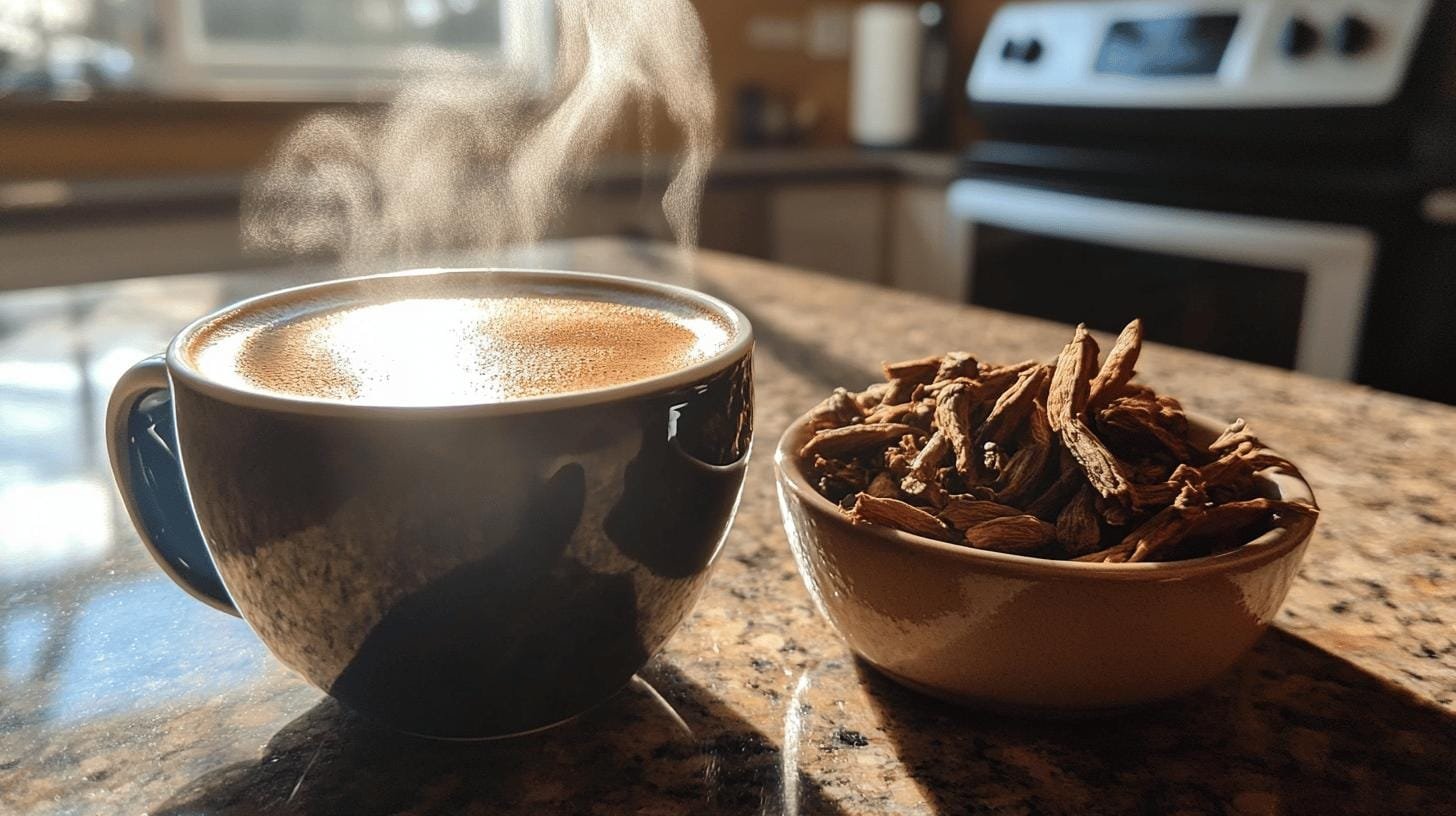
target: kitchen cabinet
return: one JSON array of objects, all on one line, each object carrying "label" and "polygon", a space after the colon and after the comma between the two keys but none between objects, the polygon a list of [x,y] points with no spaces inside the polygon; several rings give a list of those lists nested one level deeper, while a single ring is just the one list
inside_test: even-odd
[{"label": "kitchen cabinet", "polygon": [[247,258],[242,249],[237,213],[172,214],[167,216],[73,223],[41,229],[0,229],[0,290],[78,283],[133,277],[235,270],[255,265],[258,260]]},{"label": "kitchen cabinet", "polygon": [[661,208],[660,193],[611,188],[584,190],[550,230],[549,237],[562,238],[603,235],[671,240],[671,232]]},{"label": "kitchen cabinet", "polygon": [[969,266],[970,234],[965,225],[950,217],[946,204],[946,185],[928,184],[911,181],[896,185],[890,192],[890,247],[886,282],[895,287],[960,302],[965,301]]},{"label": "kitchen cabinet", "polygon": [[773,189],[764,185],[749,184],[710,188],[704,196],[701,213],[700,230],[700,245],[706,249],[738,253],[759,258],[769,258],[773,256],[771,229],[772,217],[769,202],[773,195]]},{"label": "kitchen cabinet", "polygon": [[778,186],[770,196],[770,237],[771,259],[788,265],[828,272],[844,277],[870,282],[883,282],[887,248],[888,204],[887,185],[880,183],[849,182]]},{"label": "kitchen cabinet", "polygon": [[[963,300],[968,240],[946,213],[945,191],[955,169],[950,155],[783,150],[726,152],[717,160],[702,201],[699,239],[701,247],[772,260],[841,277],[896,287],[956,300]],[[243,254],[238,233],[239,177],[214,177],[206,179],[161,179],[96,183],[43,182],[60,190],[55,211],[6,209],[7,188],[26,189],[26,184],[0,184],[0,289],[188,272],[232,270],[254,266],[260,259]],[[673,166],[665,156],[648,161],[605,160],[544,237],[612,236],[667,241],[673,237],[660,203]]]},{"label": "kitchen cabinet", "polygon": [[[939,179],[763,179],[708,186],[703,199],[700,226],[700,245],[706,249],[734,252],[866,282],[877,283],[957,301],[964,300],[969,237],[962,225],[949,217],[946,207],[946,183]],[[557,238],[604,235],[672,241],[672,235],[660,206],[661,188],[618,186],[584,191],[550,235]]]}]

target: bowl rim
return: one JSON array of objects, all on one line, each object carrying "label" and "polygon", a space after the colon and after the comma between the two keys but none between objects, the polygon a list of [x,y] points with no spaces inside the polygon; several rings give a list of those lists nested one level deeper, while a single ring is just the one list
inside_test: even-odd
[{"label": "bowl rim", "polygon": [[[972,548],[874,525],[854,525],[837,505],[820,494],[810,483],[797,451],[810,436],[810,411],[794,420],[779,439],[774,454],[775,475],[781,491],[786,490],[817,513],[827,516],[867,537],[876,538],[904,548],[955,559],[970,567],[989,568],[1005,574],[1035,577],[1056,577],[1089,580],[1154,581],[1181,579],[1261,565],[1293,551],[1311,537],[1316,522],[1288,528],[1274,528],[1233,550],[1209,556],[1165,562],[1099,563],[1049,559]],[[1281,499],[1305,502],[1319,509],[1308,482],[1300,476],[1278,469],[1268,469],[1257,476],[1272,485]],[[1190,424],[1217,435],[1226,426],[1205,415],[1188,412]]]}]

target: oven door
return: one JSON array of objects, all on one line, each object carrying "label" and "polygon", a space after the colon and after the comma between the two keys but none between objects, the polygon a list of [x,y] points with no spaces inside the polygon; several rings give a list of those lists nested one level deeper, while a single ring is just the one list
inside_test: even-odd
[{"label": "oven door", "polygon": [[950,185],[950,213],[972,226],[968,299],[975,304],[1113,331],[1134,317],[1143,317],[1149,339],[1335,378],[1353,379],[1357,365],[1361,330],[1377,248],[1375,232],[1361,227],[1205,211],[1100,198],[983,179],[962,179]]}]

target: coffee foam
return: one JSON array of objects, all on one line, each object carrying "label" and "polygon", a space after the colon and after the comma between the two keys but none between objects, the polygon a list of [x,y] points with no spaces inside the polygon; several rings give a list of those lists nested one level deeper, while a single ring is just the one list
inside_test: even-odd
[{"label": "coffee foam", "polygon": [[653,378],[705,361],[731,344],[734,332],[724,317],[687,301],[635,290],[566,285],[474,285],[466,286],[385,278],[340,289],[327,288],[284,303],[234,310],[200,327],[186,342],[182,357],[208,379],[246,390],[359,404],[405,406],[490,403],[608,387]]}]

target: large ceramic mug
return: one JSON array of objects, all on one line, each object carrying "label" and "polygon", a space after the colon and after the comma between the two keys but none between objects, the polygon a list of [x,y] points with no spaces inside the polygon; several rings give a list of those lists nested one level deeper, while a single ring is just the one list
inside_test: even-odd
[{"label": "large ceramic mug", "polygon": [[286,396],[240,387],[204,375],[188,356],[200,327],[264,313],[327,287],[352,287],[366,299],[371,278],[334,281],[263,295],[203,318],[178,333],[165,354],[136,364],[115,386],[106,426],[113,471],[138,533],[162,569],[198,600],[245,619],[278,659],[352,708],[403,731],[436,737],[481,738],[531,731],[571,718],[607,698],[630,679],[691,611],[724,540],[740,496],[751,436],[751,327],[742,313],[720,301],[679,287],[598,275],[510,270],[434,270],[389,275],[393,296],[426,296],[437,282],[484,289],[495,284],[585,287],[609,301],[619,296],[668,297],[712,314],[731,330],[727,344],[709,359],[663,376],[587,391],[470,405],[394,407]]}]

